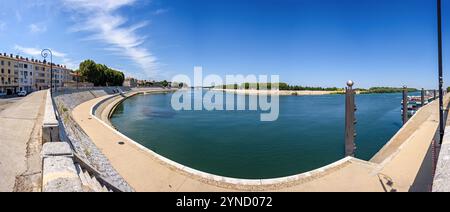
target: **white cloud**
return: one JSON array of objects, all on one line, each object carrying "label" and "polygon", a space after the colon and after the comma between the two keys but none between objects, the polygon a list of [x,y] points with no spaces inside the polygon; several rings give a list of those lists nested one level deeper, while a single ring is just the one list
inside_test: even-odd
[{"label": "white cloud", "polygon": [[169,9],[159,9],[155,11],[154,10],[153,15],[161,15],[166,13],[169,12]]},{"label": "white cloud", "polygon": [[[41,53],[42,49],[29,47],[24,47],[19,45],[15,45],[14,48],[14,50],[19,51],[19,52],[33,56],[41,56]],[[52,50],[52,53],[54,57],[67,57],[67,54],[54,50]]]},{"label": "white cloud", "polygon": [[94,0],[96,1],[90,0],[63,0],[65,1],[65,5],[71,8],[74,8],[83,9],[87,12],[96,11],[111,12],[120,8],[124,6],[131,5],[137,0]]},{"label": "white cloud", "polygon": [[62,64],[66,66],[68,68],[74,70],[78,69],[79,67],[80,62],[75,62],[71,59],[64,57],[62,60]]},{"label": "white cloud", "polygon": [[42,33],[47,31],[47,27],[43,24],[39,23],[32,23],[34,24],[30,24],[29,27],[30,32],[35,34],[36,33]]},{"label": "white cloud", "polygon": [[97,40],[109,45],[105,49],[119,53],[137,64],[148,77],[156,74],[158,68],[156,57],[147,49],[143,45],[146,37],[138,35],[137,30],[148,25],[147,21],[130,26],[124,26],[127,22],[126,18],[116,13],[118,9],[127,6],[133,5],[136,0],[99,0],[95,1],[89,0],[64,0],[64,5],[76,14],[75,20],[78,22],[72,27],[72,31],[85,31],[93,33],[85,39],[92,40]]},{"label": "white cloud", "polygon": [[[19,54],[23,54],[29,56],[31,56],[37,59],[42,57],[41,53],[42,49],[30,47],[24,47],[19,45],[15,45],[13,49],[19,53]],[[59,51],[53,50],[52,51],[54,61],[56,60],[60,60],[64,66],[65,65],[71,69],[76,69],[77,67],[76,63],[71,59],[70,59],[66,53],[63,53]]]}]

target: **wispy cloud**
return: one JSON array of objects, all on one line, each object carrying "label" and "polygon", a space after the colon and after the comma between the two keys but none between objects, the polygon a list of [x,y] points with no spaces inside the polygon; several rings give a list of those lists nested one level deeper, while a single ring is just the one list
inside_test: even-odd
[{"label": "wispy cloud", "polygon": [[29,27],[30,32],[34,34],[46,32],[47,30],[47,26],[45,24],[39,23],[32,23],[34,24],[30,24]]},{"label": "wispy cloud", "polygon": [[72,27],[72,31],[82,31],[91,32],[92,34],[85,39],[91,40],[98,40],[109,46],[104,49],[115,52],[119,52],[126,57],[130,59],[140,67],[147,77],[154,76],[157,72],[158,65],[156,57],[146,48],[143,45],[146,37],[138,35],[137,30],[143,27],[147,26],[148,22],[143,22],[130,26],[126,26],[127,18],[121,15],[117,14],[117,10],[123,7],[133,5],[137,0],[99,0],[95,1],[89,0],[64,0],[65,7],[71,9],[76,15],[75,19],[77,23]]},{"label": "wispy cloud", "polygon": [[[34,57],[35,58],[41,58],[41,53],[42,49],[38,48],[30,47],[24,47],[20,45],[15,45],[14,48],[14,50],[21,54]],[[58,59],[59,60],[70,69],[76,69],[77,67],[76,63],[71,59],[69,58],[67,54],[56,50],[52,50],[52,52],[54,59]]]},{"label": "wispy cloud", "polygon": [[154,14],[152,15],[161,15],[166,13],[169,12],[169,9],[165,9],[161,8],[162,9],[158,9],[152,13]]},{"label": "wispy cloud", "polygon": [[[39,56],[40,58],[42,49],[29,47],[24,47],[20,45],[15,45],[14,48],[14,50],[20,51],[22,53],[27,54],[33,56]],[[67,54],[54,50],[52,50],[53,56],[56,57],[67,57]]]}]

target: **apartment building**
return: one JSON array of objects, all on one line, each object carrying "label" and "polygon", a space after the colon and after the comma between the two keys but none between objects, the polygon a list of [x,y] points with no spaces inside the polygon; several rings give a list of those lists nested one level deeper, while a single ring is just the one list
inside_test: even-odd
[{"label": "apartment building", "polygon": [[34,75],[34,90],[38,90],[49,89],[50,87],[50,68],[48,68],[43,64],[38,62],[34,67],[35,72]]},{"label": "apartment building", "polygon": [[[14,56],[13,54],[8,55],[5,53],[0,54],[0,94],[10,95],[21,91],[25,91],[29,92],[46,89],[50,88],[51,70],[50,63],[22,57],[18,55]],[[73,81],[72,74],[73,70],[67,69],[64,65],[53,64],[53,87],[56,88],[63,87],[65,83],[71,82]]]},{"label": "apartment building", "polygon": [[32,84],[33,86],[33,66],[34,64],[29,62],[27,57],[26,59],[21,58],[17,58],[16,63],[15,61],[14,67],[15,73],[18,73],[18,82],[19,86],[18,87],[18,91],[22,91],[31,92],[33,91]]},{"label": "apartment building", "polygon": [[65,83],[72,82],[73,80],[72,74],[70,74],[74,71],[68,69],[63,66],[59,65],[57,65],[53,67],[54,80],[53,82],[54,86],[58,87],[63,87]]},{"label": "apartment building", "polygon": [[137,85],[138,80],[134,78],[128,77],[130,78],[126,78],[124,81],[123,86],[126,87],[137,87],[138,83]]},{"label": "apartment building", "polygon": [[0,94],[6,94],[8,95],[13,94],[17,92],[18,84],[18,73],[15,72],[14,65],[16,61],[13,59],[12,55],[6,56],[6,54],[3,54],[0,58]]}]

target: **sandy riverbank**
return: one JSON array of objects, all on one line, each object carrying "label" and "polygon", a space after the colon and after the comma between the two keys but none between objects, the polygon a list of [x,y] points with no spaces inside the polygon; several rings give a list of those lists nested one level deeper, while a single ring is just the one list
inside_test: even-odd
[{"label": "sandy riverbank", "polygon": [[335,91],[294,91],[274,90],[247,90],[237,89],[239,90],[231,89],[213,89],[211,90],[218,91],[222,91],[232,93],[250,95],[261,95],[261,94],[266,95],[270,95],[291,96],[299,96],[318,95],[323,95],[338,94],[343,92]]}]

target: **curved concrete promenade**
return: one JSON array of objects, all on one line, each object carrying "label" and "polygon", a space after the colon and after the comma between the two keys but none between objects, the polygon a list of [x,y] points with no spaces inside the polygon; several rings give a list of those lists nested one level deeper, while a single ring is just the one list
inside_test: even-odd
[{"label": "curved concrete promenade", "polygon": [[[73,110],[73,116],[79,125],[106,156],[113,166],[136,191],[381,191],[430,191],[432,181],[432,169],[431,146],[438,127],[438,104],[434,102],[422,108],[412,120],[405,125],[371,162],[364,161],[353,158],[345,158],[328,166],[306,173],[284,178],[272,179],[251,180],[227,178],[198,171],[174,162],[140,145],[114,129],[101,119],[107,120],[112,109],[126,97],[115,95],[110,95],[88,101],[80,105]],[[93,108],[97,109],[93,116]],[[448,106],[448,96],[445,101]],[[124,146],[118,143],[124,141]]]}]

